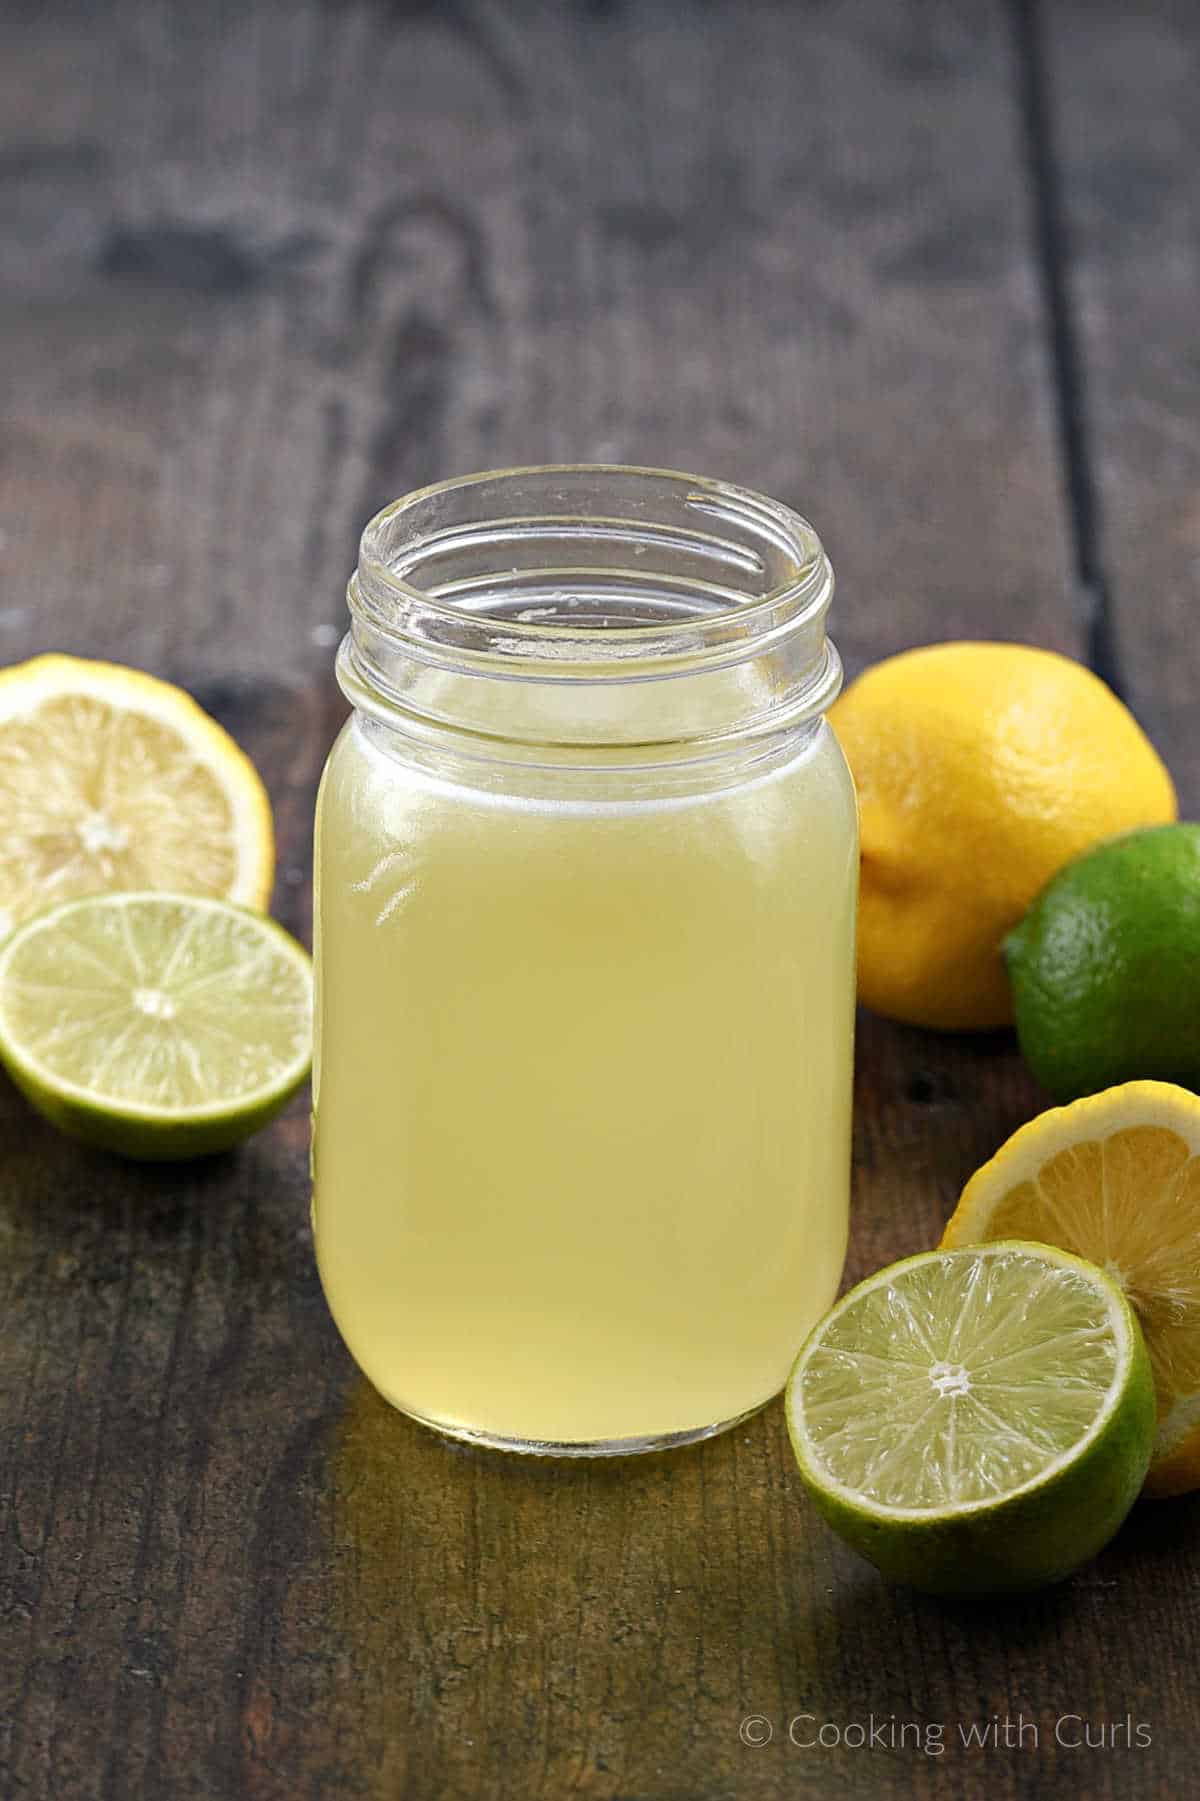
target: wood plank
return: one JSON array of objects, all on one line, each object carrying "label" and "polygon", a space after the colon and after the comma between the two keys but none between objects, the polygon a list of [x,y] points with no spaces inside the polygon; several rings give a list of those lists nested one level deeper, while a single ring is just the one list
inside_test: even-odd
[{"label": "wood plank", "polygon": [[986,631],[1074,648],[1037,296],[1027,248],[1003,26],[993,6],[893,9],[851,0],[810,11],[799,34],[782,4],[707,8],[685,24],[674,6],[649,0],[632,12],[531,6],[516,25],[503,8],[231,7],[203,24],[183,10],[119,4],[103,29],[13,31],[0,85],[13,144],[0,193],[11,374],[6,645],[55,640],[188,672],[317,677],[328,658],[315,633],[337,621],[358,526],[375,506],[420,481],[511,460],[590,458],[696,463],[803,505],[827,537],[841,577],[840,632],[851,661],[930,636]]},{"label": "wood plank", "polygon": [[1200,69],[1200,21],[1192,9],[1156,0],[1131,8],[1109,0],[1097,6],[1063,2],[1047,12],[1047,45],[1058,117],[1055,145],[1073,256],[1072,291],[1082,351],[1087,411],[1100,501],[1101,550],[1107,562],[1117,655],[1131,700],[1176,772],[1185,816],[1200,810],[1200,738],[1195,727],[1195,698],[1200,670],[1200,364],[1196,352],[1200,257],[1200,212],[1195,179],[1200,153],[1200,115],[1195,98]]},{"label": "wood plank", "polygon": [[[697,467],[762,486],[812,513],[842,577],[838,635],[852,666],[907,643],[964,632],[1078,648],[1007,32],[998,6],[945,4],[551,5],[168,7],[122,0],[104,16],[0,24],[0,108],[17,133],[0,171],[0,331],[17,350],[0,508],[7,537],[0,651],[16,657],[51,644],[136,661],[186,680],[239,734],[266,773],[280,819],[282,916],[307,929],[309,812],[319,763],[339,716],[328,660],[356,532],[368,511],[415,482],[506,460],[605,456]],[[127,1170],[56,1140],[0,1090],[3,1491],[0,1759],[22,1797],[342,1797],[762,1801],[786,1795],[999,1796],[1070,1781],[1080,1758],[1052,1743],[1057,1714],[1147,1709],[1180,1732],[1188,1624],[1154,1574],[1182,1527],[1135,1529],[1095,1569],[1055,1595],[979,1617],[890,1591],[838,1547],[801,1502],[777,1408],[698,1452],[614,1469],[518,1463],[451,1449],[390,1413],[354,1376],[325,1312],[311,1264],[302,1106],[239,1156],[172,1173]],[[852,1274],[933,1239],[965,1176],[1037,1102],[1007,1039],[939,1040],[862,1022]],[[944,1723],[946,1755],[790,1746],[788,1719]],[[1043,1730],[1040,1751],[964,1752],[957,1726],[1022,1708]],[[1159,1751],[1091,1761],[1090,1794],[1168,1793]],[[756,1750],[738,1738],[748,1714],[770,1720],[775,1740]],[[1144,1639],[1099,1631],[1105,1614],[1138,1619]]]},{"label": "wood plank", "polygon": [[[1200,809],[1200,742],[1195,729],[1195,696],[1200,678],[1200,645],[1195,628],[1200,600],[1200,366],[1196,353],[1197,295],[1200,291],[1200,217],[1195,180],[1200,144],[1196,91],[1200,70],[1200,19],[1194,10],[1155,0],[1130,8],[1111,1],[1060,0],[1031,19],[1043,53],[1052,127],[1045,151],[1066,228],[1068,323],[1077,338],[1081,426],[1095,499],[1092,557],[1106,581],[1111,651],[1123,689],[1175,774],[1184,818]],[[1182,1503],[1142,1506],[1123,1542],[1151,1571],[1154,1623],[1140,1622],[1141,1643],[1155,1647],[1144,1690],[1162,1725],[1155,1736],[1180,1794],[1193,1787],[1200,1732],[1174,1672],[1195,1667],[1200,1651],[1200,1612],[1193,1570],[1200,1510],[1194,1496]]]}]

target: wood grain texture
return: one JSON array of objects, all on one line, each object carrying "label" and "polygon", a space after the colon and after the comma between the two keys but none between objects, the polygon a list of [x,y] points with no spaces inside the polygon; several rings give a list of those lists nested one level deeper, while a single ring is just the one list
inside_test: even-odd
[{"label": "wood grain texture", "polygon": [[[307,932],[311,797],[341,710],[328,668],[356,533],[371,509],[412,484],[485,464],[571,457],[661,461],[753,482],[807,509],[827,538],[842,578],[838,637],[852,662],[956,631],[1080,648],[1008,19],[997,5],[856,3],[318,4],[195,7],[120,0],[99,19],[84,8],[0,23],[0,271],[10,396],[0,481],[5,659],[52,645],[131,660],[187,681],[263,767],[280,825],[279,915]],[[0,1792],[32,1801],[384,1798],[388,1801],[775,1801],[798,1796],[1178,1795],[1198,1751],[1191,1687],[1199,1636],[1185,1578],[1196,1507],[1146,1510],[1095,1567],[1055,1594],[998,1610],[952,1609],[889,1590],[837,1544],[801,1502],[778,1407],[698,1451],[613,1469],[508,1461],[448,1447],[390,1412],[355,1375],[327,1317],[312,1268],[302,1105],[237,1156],[173,1172],[140,1171],[77,1151],[34,1122],[7,1086],[0,1090],[0,1421]],[[950,1041],[862,1020],[851,1276],[934,1239],[965,1175],[1039,1102],[1006,1037]],[[944,1724],[946,1750],[792,1746],[788,1720]],[[1057,1716],[1125,1717],[1151,1722],[1150,1751],[1075,1751],[1053,1743]],[[1008,1712],[1039,1724],[1039,1748],[963,1750],[957,1729]],[[772,1722],[769,1746],[739,1740],[747,1715]]]},{"label": "wood grain texture", "polygon": [[1078,5],[1050,11],[1043,30],[1056,120],[1054,144],[1072,255],[1071,275],[1086,377],[1085,394],[1100,504],[1101,547],[1109,571],[1116,650],[1130,699],[1174,768],[1185,815],[1200,811],[1200,735],[1196,728],[1197,621],[1200,616],[1200,358],[1197,353],[1197,316],[1200,291],[1200,112],[1195,101],[1200,72],[1200,36],[1192,9],[1157,0],[1133,8],[1107,2],[1087,9],[1087,29]]},{"label": "wood grain texture", "polygon": [[314,678],[328,658],[311,634],[334,622],[360,523],[379,504],[421,481],[503,462],[603,458],[684,466],[752,482],[807,509],[828,538],[842,580],[841,635],[851,660],[925,638],[981,629],[1073,647],[1037,288],[1028,253],[1007,32],[996,5],[891,7],[879,4],[706,6],[648,0],[632,6],[276,4],[115,4],[102,29],[52,20],[7,30],[0,96],[12,143],[0,173],[5,338],[12,344],[8,465],[11,567],[38,584],[37,612],[7,630],[198,673]]}]

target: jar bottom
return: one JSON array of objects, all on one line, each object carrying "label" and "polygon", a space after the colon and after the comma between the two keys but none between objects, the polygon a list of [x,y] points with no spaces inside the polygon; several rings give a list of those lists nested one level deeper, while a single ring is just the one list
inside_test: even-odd
[{"label": "jar bottom", "polygon": [[736,1427],[761,1411],[775,1396],[769,1395],[746,1410],[720,1421],[676,1432],[635,1437],[577,1441],[544,1441],[505,1436],[428,1416],[393,1401],[385,1393],[383,1397],[399,1413],[443,1437],[483,1449],[526,1456],[579,1459],[617,1457],[646,1454],[681,1448],[708,1440]]}]

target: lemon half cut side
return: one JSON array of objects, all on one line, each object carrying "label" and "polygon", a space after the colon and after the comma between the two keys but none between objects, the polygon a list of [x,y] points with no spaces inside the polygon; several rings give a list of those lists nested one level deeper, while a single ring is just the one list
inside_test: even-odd
[{"label": "lemon half cut side", "polygon": [[270,803],[257,771],[230,736],[181,689],[138,670],[54,653],[0,671],[0,815],[6,823],[0,846],[0,937],[46,905],[92,893],[155,889],[205,894],[261,909],[269,902],[274,870],[274,840]]},{"label": "lemon half cut side", "polygon": [[1159,1423],[1146,1492],[1152,1495],[1179,1494],[1200,1486],[1200,1097],[1171,1083],[1135,1081],[1048,1111],[1019,1129],[968,1183],[941,1239],[944,1247],[979,1244],[1015,1236],[1051,1244],[1095,1262],[1118,1282],[1140,1319],[1154,1370]]}]

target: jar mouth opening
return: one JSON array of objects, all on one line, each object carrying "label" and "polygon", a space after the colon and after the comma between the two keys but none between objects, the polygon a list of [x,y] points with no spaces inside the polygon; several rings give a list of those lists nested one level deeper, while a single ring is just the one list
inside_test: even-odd
[{"label": "jar mouth opening", "polygon": [[611,464],[563,464],[520,467],[454,478],[413,491],[382,510],[365,527],[349,596],[352,617],[384,640],[437,661],[447,652],[457,666],[476,659],[535,680],[540,664],[552,680],[631,678],[638,663],[645,673],[683,673],[684,667],[758,654],[779,634],[820,625],[832,594],[832,571],[817,535],[800,514],[751,490],[678,471]]},{"label": "jar mouth opening", "polygon": [[622,755],[639,745],[692,746],[790,732],[825,709],[840,686],[840,663],[824,632],[833,573],[816,533],[797,513],[750,490],[680,472],[615,465],[575,464],[506,469],[441,482],[403,497],[373,518],[362,535],[358,566],[348,590],[352,629],[338,664],[340,684],[356,706],[408,734],[449,732],[479,740]]}]

